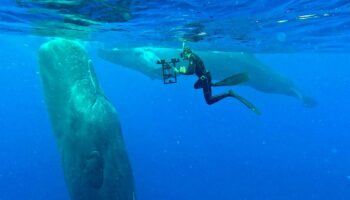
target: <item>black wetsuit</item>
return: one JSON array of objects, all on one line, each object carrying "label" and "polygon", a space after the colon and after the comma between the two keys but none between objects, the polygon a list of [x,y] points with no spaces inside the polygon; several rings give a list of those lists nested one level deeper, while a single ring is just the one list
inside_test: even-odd
[{"label": "black wetsuit", "polygon": [[189,60],[189,65],[187,68],[185,75],[190,75],[195,74],[197,75],[199,79],[195,82],[194,87],[196,89],[203,88],[203,91],[206,102],[210,105],[221,100],[222,99],[231,96],[229,92],[225,93],[214,96],[212,96],[212,92],[211,87],[212,85],[210,72],[206,70],[205,66],[203,62],[200,58],[200,57],[193,53],[192,53],[188,60]]}]

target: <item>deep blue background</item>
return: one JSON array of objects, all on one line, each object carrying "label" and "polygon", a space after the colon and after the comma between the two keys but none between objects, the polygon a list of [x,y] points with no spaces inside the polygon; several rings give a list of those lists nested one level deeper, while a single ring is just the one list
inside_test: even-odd
[{"label": "deep blue background", "polygon": [[[118,111],[130,158],[133,166],[139,200],[219,199],[224,200],[240,199],[249,200],[291,200],[302,199],[331,200],[348,200],[350,196],[350,142],[348,117],[350,110],[348,106],[350,65],[349,55],[333,54],[283,54],[257,55],[263,62],[284,74],[291,79],[306,92],[317,99],[320,104],[315,108],[306,108],[296,99],[278,95],[265,94],[246,87],[237,87],[236,90],[256,104],[262,111],[262,116],[256,116],[236,101],[228,99],[211,106],[206,105],[201,92],[193,89],[194,77],[181,77],[177,85],[164,85],[159,81],[153,81],[139,73],[107,63],[96,56],[94,43],[87,47],[93,60],[101,84],[106,94]],[[37,64],[37,49],[44,40],[33,37],[11,37],[1,36],[0,47],[1,62],[0,87],[1,94],[0,107],[0,200],[28,199],[39,200],[67,200],[68,196],[64,183],[59,158],[45,106]],[[227,88],[215,88],[214,93],[225,90]]]}]

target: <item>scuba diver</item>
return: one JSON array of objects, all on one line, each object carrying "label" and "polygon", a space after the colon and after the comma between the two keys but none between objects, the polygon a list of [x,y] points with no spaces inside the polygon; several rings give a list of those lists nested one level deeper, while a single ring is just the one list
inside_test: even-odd
[{"label": "scuba diver", "polygon": [[[212,93],[212,86],[216,86],[235,85],[243,82],[248,80],[247,75],[243,73],[234,75],[223,80],[217,83],[212,83],[211,73],[206,69],[204,64],[200,57],[192,52],[192,50],[188,47],[183,47],[183,51],[180,55],[182,59],[190,61],[188,67],[181,66],[180,69],[174,68],[175,72],[180,74],[187,75],[191,75],[196,74],[199,79],[195,83],[193,88],[198,89],[203,88],[204,97],[208,105],[213,104],[227,97],[232,97],[237,99],[245,105],[251,110],[257,114],[260,114],[257,108],[251,103],[247,100],[240,96],[236,94],[233,90],[229,90],[228,92],[213,96]],[[232,84],[228,84],[229,81]]]}]

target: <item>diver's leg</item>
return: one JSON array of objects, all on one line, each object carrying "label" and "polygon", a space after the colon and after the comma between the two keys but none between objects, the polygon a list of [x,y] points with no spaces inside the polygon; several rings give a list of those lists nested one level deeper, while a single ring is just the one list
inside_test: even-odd
[{"label": "diver's leg", "polygon": [[201,83],[204,82],[200,79],[199,79],[195,82],[194,87],[196,89],[198,89],[203,88],[203,84]]},{"label": "diver's leg", "polygon": [[221,94],[213,96],[212,97],[211,80],[210,76],[205,76],[207,77],[202,77],[202,78],[198,80],[202,83],[204,96],[207,103],[208,104],[210,105],[215,103],[219,101],[224,98],[229,97],[232,95],[228,92]]}]

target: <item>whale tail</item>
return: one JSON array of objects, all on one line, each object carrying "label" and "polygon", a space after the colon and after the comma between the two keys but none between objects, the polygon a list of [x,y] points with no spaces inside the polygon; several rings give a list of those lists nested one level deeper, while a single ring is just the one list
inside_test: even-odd
[{"label": "whale tail", "polygon": [[307,96],[301,93],[299,90],[294,89],[292,90],[293,92],[293,96],[294,96],[301,100],[305,106],[310,108],[314,107],[318,105],[317,101],[313,98],[309,96]]},{"label": "whale tail", "polygon": [[303,96],[302,99],[303,104],[307,107],[314,107],[318,105],[318,103],[314,98],[307,96]]},{"label": "whale tail", "polygon": [[212,84],[212,86],[231,86],[238,85],[242,83],[247,82],[249,79],[249,75],[246,73],[239,73],[230,76],[222,80]]}]

